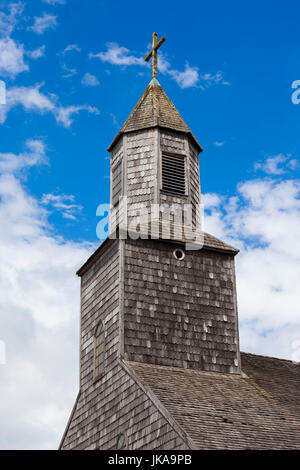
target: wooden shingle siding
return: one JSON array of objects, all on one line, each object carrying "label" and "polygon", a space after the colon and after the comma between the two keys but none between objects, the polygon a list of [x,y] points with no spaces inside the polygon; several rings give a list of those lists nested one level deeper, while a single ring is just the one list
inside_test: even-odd
[{"label": "wooden shingle siding", "polygon": [[81,385],[82,390],[88,389],[93,380],[94,331],[99,321],[103,322],[105,333],[105,369],[109,370],[111,366],[117,358],[118,344],[118,329],[119,293],[118,289],[119,285],[119,260],[118,241],[116,241],[104,254],[100,259],[96,261],[90,269],[82,278],[81,303]]},{"label": "wooden shingle siding", "polygon": [[123,136],[116,144],[111,152],[110,157],[110,163],[111,167],[113,167],[120,163],[122,161],[124,153],[123,143]]},{"label": "wooden shingle siding", "polygon": [[125,348],[125,358],[133,361],[229,373],[239,373],[239,356],[234,276],[234,264],[233,255],[202,250],[196,251],[187,251],[183,261],[177,261],[172,254],[176,245],[165,242],[140,240],[126,240],[125,245],[125,294],[124,316]]},{"label": "wooden shingle siding", "polygon": [[192,448],[205,450],[230,449],[242,450],[249,449],[300,449],[299,405],[300,401],[300,365],[284,360],[242,353],[242,368],[249,378],[245,378],[238,374],[226,374],[162,366],[132,362],[126,362],[128,366],[140,382],[152,392],[190,438]]},{"label": "wooden shingle siding", "polygon": [[187,445],[171,426],[132,378],[122,369],[118,364],[112,371],[111,378],[107,374],[93,386],[89,398],[80,397],[67,434],[61,449],[98,449],[103,450],[116,449],[117,438],[122,432],[126,432],[128,445],[128,449],[154,449],[159,448],[166,449],[188,449]]},{"label": "wooden shingle siding", "polygon": [[[239,343],[234,258],[238,250],[205,232],[203,249],[185,252],[185,256],[181,261],[172,256],[175,248],[185,249],[186,234],[179,230],[175,216],[171,226],[174,236],[162,234],[165,221],[160,224],[156,216],[157,240],[146,239],[106,240],[78,271],[81,285],[80,389],[61,444],[61,449],[116,449],[118,437],[125,432],[128,450],[249,449],[300,449],[300,366],[284,360],[242,354],[242,376]],[[198,155],[202,150],[196,139],[156,80],[152,80],[110,147],[112,169],[122,164],[123,174],[117,185],[128,198],[129,224],[144,203],[149,210],[151,204],[191,204],[193,226],[199,216],[200,190]],[[185,160],[185,195],[178,195],[161,189],[162,157],[164,153]],[[104,324],[104,358],[100,376],[94,377],[94,332],[100,321]],[[169,178],[169,188],[175,182]]]},{"label": "wooden shingle siding", "polygon": [[188,146],[190,159],[190,173],[189,177],[190,185],[191,196],[192,212],[192,222],[193,226],[199,225],[201,218],[200,220],[201,215],[200,208],[201,197],[200,196],[201,192],[200,185],[199,162],[198,152],[194,145],[190,141]]},{"label": "wooden shingle siding", "polygon": [[[114,148],[111,153],[110,159],[111,175],[111,179],[113,178],[112,171],[112,170],[120,165],[123,171],[124,167],[124,139],[122,136],[119,141],[116,144]],[[116,218],[118,221],[118,210],[119,210],[118,206],[116,206],[115,211],[110,213],[110,222],[111,226],[115,226],[116,222]],[[113,206],[116,201],[113,198],[113,189],[111,184],[111,194],[110,201]],[[123,180],[122,182],[122,189],[123,187]],[[123,178],[123,173],[122,175],[122,180]]]},{"label": "wooden shingle siding", "polygon": [[155,161],[155,132],[153,129],[149,129],[131,133],[127,135],[127,148],[126,152],[127,164],[127,179],[128,215],[129,222],[136,215],[136,211],[141,207],[141,204],[147,207],[150,214],[150,204],[154,202],[154,195],[156,180],[156,176],[155,172],[156,168]]},{"label": "wooden shingle siding", "polygon": [[121,161],[112,171],[112,204],[115,205],[119,202],[119,198],[122,194],[123,188],[123,180],[122,182],[123,176],[123,170],[122,163]]},{"label": "wooden shingle siding", "polygon": [[[122,432],[126,432],[128,440],[128,449],[151,449],[155,448],[176,449],[183,449],[187,448],[185,443],[139,386],[126,372],[120,364],[119,353],[120,340],[119,335],[119,271],[120,267],[119,250],[119,240],[116,240],[99,259],[97,259],[82,277],[81,312],[81,358],[80,395],[74,412],[62,444],[61,449],[115,449],[118,436]],[[93,366],[93,356],[94,352],[93,335],[99,320],[103,321],[105,329],[105,343],[104,374],[94,383]]]}]

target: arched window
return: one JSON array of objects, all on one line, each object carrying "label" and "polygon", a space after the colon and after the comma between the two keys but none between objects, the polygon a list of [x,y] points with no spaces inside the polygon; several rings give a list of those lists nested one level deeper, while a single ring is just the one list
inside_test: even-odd
[{"label": "arched window", "polygon": [[127,447],[127,439],[126,434],[123,433],[118,437],[117,442],[116,449],[119,450],[125,450]]},{"label": "arched window", "polygon": [[96,328],[94,338],[94,374],[95,378],[99,376],[103,371],[104,355],[104,342],[105,336],[104,331],[104,327],[102,322],[99,322]]}]

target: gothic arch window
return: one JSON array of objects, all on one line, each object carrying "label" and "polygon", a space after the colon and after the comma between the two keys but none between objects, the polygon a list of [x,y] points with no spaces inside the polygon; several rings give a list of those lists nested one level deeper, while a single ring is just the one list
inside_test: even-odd
[{"label": "gothic arch window", "polygon": [[123,450],[127,449],[127,437],[125,433],[124,433],[118,436],[117,442],[116,449],[119,450]]},{"label": "gothic arch window", "polygon": [[104,358],[104,349],[105,335],[103,323],[104,322],[100,321],[97,326],[95,331],[94,338],[94,375],[96,379],[103,372]]}]

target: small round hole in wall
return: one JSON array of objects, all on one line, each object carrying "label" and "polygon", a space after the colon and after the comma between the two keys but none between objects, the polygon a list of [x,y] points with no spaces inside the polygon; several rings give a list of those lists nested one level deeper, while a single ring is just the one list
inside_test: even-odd
[{"label": "small round hole in wall", "polygon": [[185,256],[185,254],[183,250],[178,248],[174,250],[173,254],[175,258],[175,259],[179,260],[183,260]]}]

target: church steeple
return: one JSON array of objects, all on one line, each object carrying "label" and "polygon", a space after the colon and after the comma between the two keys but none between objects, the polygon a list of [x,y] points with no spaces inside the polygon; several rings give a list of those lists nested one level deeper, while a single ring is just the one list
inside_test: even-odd
[{"label": "church steeple", "polygon": [[[176,449],[191,448],[178,427],[174,430],[167,414],[159,418],[163,408],[154,401],[130,371],[131,364],[164,372],[172,368],[175,376],[173,384],[177,394],[177,375],[191,377],[186,371],[229,374],[241,373],[234,260],[238,250],[205,233],[202,245],[190,248],[185,236],[185,220],[178,218],[174,211],[169,221],[173,232],[166,235],[163,230],[168,224],[166,215],[175,208],[191,207],[191,232],[197,232],[200,200],[199,154],[202,148],[157,80],[157,50],[162,41],[158,41],[155,34],[151,51],[146,57],[152,57],[152,80],[109,148],[111,156],[111,223],[120,230],[111,231],[115,236],[108,237],[77,273],[81,278],[81,306],[80,391],[71,420],[62,442],[62,448],[89,448],[111,449],[127,442],[129,448]],[[147,213],[146,228],[151,224],[151,232],[136,231],[137,237],[132,236],[131,228],[138,218],[137,213],[142,210]],[[128,230],[127,237],[117,215],[125,212]],[[158,208],[154,221],[158,229],[152,237],[152,208]],[[185,404],[183,408],[186,416],[185,388],[181,392]],[[123,200],[128,203],[124,212]]]},{"label": "church steeple", "polygon": [[189,135],[199,151],[201,152],[202,148],[193,134],[177,110],[175,106],[165,93],[162,87],[156,78],[153,78],[149,84],[141,97],[114,139],[108,150],[110,151],[121,135],[127,133],[149,128],[157,127],[169,129]]},{"label": "church steeple", "polygon": [[157,126],[189,134],[201,153],[202,149],[193,134],[180,115],[172,102],[165,93],[157,79],[158,63],[157,51],[166,40],[164,36],[157,42],[157,34],[155,31],[152,36],[152,49],[146,56],[144,60],[147,62],[150,60],[152,61],[152,79],[135,107],[125,122],[108,149],[110,151],[115,143],[122,134],[148,128],[156,127]]},{"label": "church steeple", "polygon": [[[162,88],[156,77],[157,73],[157,49],[164,42],[164,38],[157,42],[157,36],[154,32],[152,49],[146,57],[146,62],[152,57],[152,79],[141,97],[107,150],[111,153],[111,197],[110,201],[113,208],[110,219],[111,233],[115,232],[116,228],[122,226],[119,214],[124,214],[124,210],[120,211],[119,201],[126,195],[129,206],[126,210],[126,223],[132,224],[136,215],[146,210],[151,220],[151,231],[155,223],[160,228],[162,220],[169,214],[163,213],[163,206],[169,205],[172,211],[177,204],[177,216],[173,214],[171,218],[174,222],[176,217],[176,235],[174,239],[181,240],[186,227],[190,227],[193,240],[198,237],[197,244],[201,243],[202,234],[195,234],[195,228],[200,227],[200,186],[198,154],[203,150],[194,135]],[[159,205],[159,213],[155,215],[149,213],[154,204]],[[188,210],[189,214],[183,222],[183,212]],[[190,222],[186,223],[187,217]]]}]

